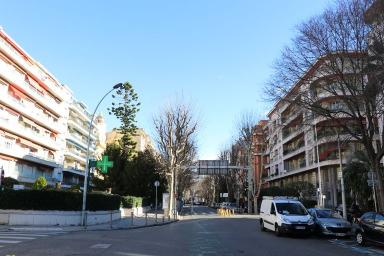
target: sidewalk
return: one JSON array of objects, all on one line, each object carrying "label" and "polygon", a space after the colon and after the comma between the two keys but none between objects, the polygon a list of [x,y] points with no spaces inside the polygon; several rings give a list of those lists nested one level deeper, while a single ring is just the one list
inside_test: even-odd
[{"label": "sidewalk", "polygon": [[145,218],[145,214],[138,216],[133,216],[133,220],[131,216],[122,218],[122,219],[107,223],[94,225],[88,225],[87,227],[79,226],[18,226],[0,225],[0,231],[6,231],[4,230],[15,231],[28,231],[32,232],[36,231],[45,232],[43,231],[56,232],[86,231],[118,230],[129,229],[133,229],[157,226],[173,223],[179,220],[175,220],[166,218],[163,219],[163,214],[158,214],[156,221],[155,214],[149,213]]}]

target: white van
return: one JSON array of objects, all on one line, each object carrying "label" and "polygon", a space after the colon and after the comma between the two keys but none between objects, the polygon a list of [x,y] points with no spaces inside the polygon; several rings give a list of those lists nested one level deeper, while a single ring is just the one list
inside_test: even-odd
[{"label": "white van", "polygon": [[313,233],[315,226],[315,224],[311,216],[306,209],[302,204],[297,198],[289,197],[263,197],[263,198],[260,210],[260,227],[263,232],[267,229],[275,232],[277,236],[283,233]]}]

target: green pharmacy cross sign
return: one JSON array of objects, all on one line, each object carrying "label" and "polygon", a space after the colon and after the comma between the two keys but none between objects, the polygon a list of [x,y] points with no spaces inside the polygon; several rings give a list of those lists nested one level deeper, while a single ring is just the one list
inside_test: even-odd
[{"label": "green pharmacy cross sign", "polygon": [[103,156],[101,160],[97,161],[91,161],[90,166],[91,167],[96,167],[100,169],[101,169],[101,173],[107,174],[106,173],[108,172],[108,168],[114,167],[113,166],[113,161],[109,161],[108,156]]}]

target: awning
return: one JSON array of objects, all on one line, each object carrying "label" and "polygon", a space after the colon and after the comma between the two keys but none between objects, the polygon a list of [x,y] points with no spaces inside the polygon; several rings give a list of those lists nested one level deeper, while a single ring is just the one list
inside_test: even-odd
[{"label": "awning", "polygon": [[36,127],[38,125],[36,123],[24,117],[23,116],[21,120],[23,120],[21,121],[32,126]]},{"label": "awning", "polygon": [[18,52],[22,55],[24,59],[25,59],[31,63],[32,63],[26,53],[15,43],[2,31],[0,29],[0,36],[6,41]]},{"label": "awning", "polygon": [[17,141],[19,143],[29,147],[33,148],[37,150],[41,147],[37,145],[32,142],[29,141],[21,138],[18,138]]},{"label": "awning", "polygon": [[8,89],[13,95],[15,97],[22,99],[26,98],[26,95],[17,89],[12,85],[9,85]]},{"label": "awning", "polygon": [[15,139],[15,140],[19,137],[15,135],[3,130],[1,130],[1,132],[6,138],[11,139]]},{"label": "awning", "polygon": [[29,75],[25,75],[25,81],[31,86],[36,89],[39,93],[44,95],[44,91],[40,84],[34,79],[30,76]]}]

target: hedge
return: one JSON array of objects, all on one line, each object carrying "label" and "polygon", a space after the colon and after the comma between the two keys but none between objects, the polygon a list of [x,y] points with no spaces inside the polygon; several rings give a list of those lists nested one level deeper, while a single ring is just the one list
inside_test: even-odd
[{"label": "hedge", "polygon": [[[29,210],[50,210],[73,211],[78,211],[82,209],[82,193],[63,191],[52,191],[30,190],[5,190],[0,192],[0,209]],[[114,210],[119,210],[121,203],[121,198],[119,195],[115,195],[100,193],[89,193],[87,196],[87,204],[86,209],[91,211]]]},{"label": "hedge", "polygon": [[142,197],[128,196],[123,196],[122,199],[122,206],[125,208],[142,207],[143,203],[143,199]]}]

